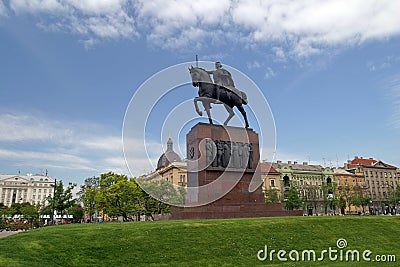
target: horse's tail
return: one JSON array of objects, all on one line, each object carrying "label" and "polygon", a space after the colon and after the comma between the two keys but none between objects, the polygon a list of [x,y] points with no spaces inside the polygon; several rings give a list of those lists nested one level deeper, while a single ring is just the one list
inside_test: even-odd
[{"label": "horse's tail", "polygon": [[242,101],[242,104],[247,105],[248,103],[248,101],[246,93],[242,91],[240,91],[241,96],[240,94],[239,98],[240,97]]}]

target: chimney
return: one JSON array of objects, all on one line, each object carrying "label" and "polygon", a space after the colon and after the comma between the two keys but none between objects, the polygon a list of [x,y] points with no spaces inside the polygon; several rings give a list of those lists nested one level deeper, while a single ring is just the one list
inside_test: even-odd
[{"label": "chimney", "polygon": [[291,161],[288,161],[288,164],[291,164]]},{"label": "chimney", "polygon": [[294,163],[295,165],[299,162],[295,161],[294,161],[293,165]]},{"label": "chimney", "polygon": [[355,156],[355,159],[358,159],[358,156]]},{"label": "chimney", "polygon": [[277,164],[281,164],[283,162],[281,160],[277,160]]},{"label": "chimney", "polygon": [[373,160],[373,158],[371,157],[368,159]]},{"label": "chimney", "polygon": [[308,165],[308,162],[303,162],[303,165]]}]

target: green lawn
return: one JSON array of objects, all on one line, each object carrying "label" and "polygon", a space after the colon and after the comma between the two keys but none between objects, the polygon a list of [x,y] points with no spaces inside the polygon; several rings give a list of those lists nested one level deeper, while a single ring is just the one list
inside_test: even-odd
[{"label": "green lawn", "polygon": [[[80,225],[66,225],[43,228],[0,239],[0,266],[373,266],[399,266],[400,258],[400,217],[364,216],[366,217],[291,217],[215,220],[171,221],[119,223],[104,223]],[[269,260],[259,261],[256,253],[267,245],[269,250],[299,251],[301,260],[301,251],[308,249],[317,251],[317,258],[323,249],[338,249],[335,242],[340,238],[346,239],[348,246],[341,251],[354,250],[372,250],[370,258],[374,259],[377,254],[385,255],[392,254],[396,255],[397,263],[367,262],[362,260],[357,262],[331,261],[326,253],[324,262],[301,261],[297,262],[289,261],[285,263],[278,261],[275,252],[273,263]]]}]

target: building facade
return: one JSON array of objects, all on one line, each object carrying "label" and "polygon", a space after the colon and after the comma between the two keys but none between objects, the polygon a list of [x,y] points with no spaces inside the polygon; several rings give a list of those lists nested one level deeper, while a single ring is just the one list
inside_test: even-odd
[{"label": "building facade", "polygon": [[183,161],[177,161],[179,162],[168,163],[168,165],[161,167],[155,171],[147,175],[141,177],[142,180],[148,182],[152,181],[165,180],[173,184],[174,185],[187,187],[187,162]]},{"label": "building facade", "polygon": [[260,163],[261,174],[263,183],[262,187],[263,191],[272,189],[276,189],[280,194],[281,190],[280,173],[275,169],[273,168],[271,164],[266,162],[261,162],[263,163]]},{"label": "building facade", "polygon": [[337,185],[336,191],[338,197],[343,197],[346,202],[346,206],[344,209],[344,214],[358,214],[363,211],[362,206],[356,206],[352,204],[351,198],[354,194],[358,194],[361,196],[365,196],[366,194],[365,180],[364,176],[362,172],[351,172],[341,168],[334,169],[335,178]]},{"label": "building facade", "polygon": [[362,180],[361,176],[365,181],[364,185],[366,194],[371,200],[371,212],[379,214],[395,213],[396,209],[397,203],[390,203],[393,194],[399,184],[398,172],[396,167],[378,160],[371,158],[366,159],[361,157],[356,157],[345,165],[346,169],[356,174],[359,180]]},{"label": "building facade", "polygon": [[293,186],[297,189],[304,202],[303,213],[309,215],[330,214],[335,214],[336,207],[330,206],[329,204],[329,200],[334,198],[335,191],[330,188],[335,181],[333,168],[325,168],[319,165],[310,165],[306,162],[299,164],[297,161],[284,163],[281,161],[277,161],[276,163],[272,163],[272,167],[280,173],[279,181],[282,194],[288,193],[289,188]]},{"label": "building facade", "polygon": [[33,205],[41,203],[47,204],[46,197],[53,197],[55,180],[49,176],[37,175],[6,175],[0,174],[0,203],[6,206],[10,206],[15,203],[23,203],[28,202]]}]

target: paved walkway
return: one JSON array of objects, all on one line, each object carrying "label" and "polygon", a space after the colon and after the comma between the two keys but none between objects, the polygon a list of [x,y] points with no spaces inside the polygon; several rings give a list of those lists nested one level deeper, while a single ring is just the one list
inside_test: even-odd
[{"label": "paved walkway", "polygon": [[19,233],[19,231],[8,231],[2,230],[4,231],[0,232],[0,239],[5,237],[13,235]]}]

